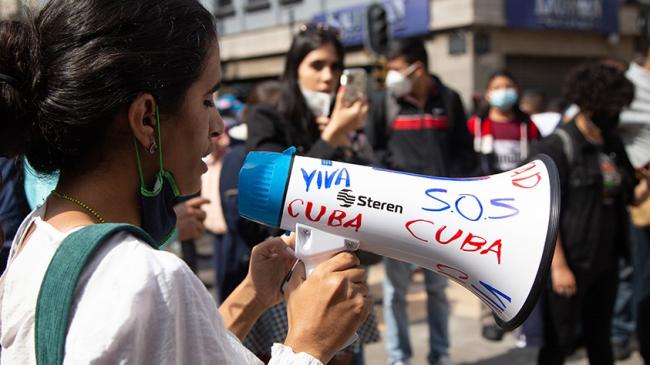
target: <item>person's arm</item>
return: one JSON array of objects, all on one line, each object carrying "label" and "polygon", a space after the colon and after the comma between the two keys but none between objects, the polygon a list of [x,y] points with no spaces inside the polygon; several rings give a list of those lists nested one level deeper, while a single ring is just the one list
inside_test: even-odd
[{"label": "person's arm", "polygon": [[281,125],[282,121],[282,117],[279,112],[272,107],[267,105],[258,105],[250,110],[247,121],[248,128],[247,147],[248,150],[257,150],[277,152],[281,152],[287,148],[286,134]]},{"label": "person's arm", "polygon": [[569,297],[575,294],[577,289],[575,277],[568,264],[564,251],[562,241],[559,234],[555,246],[554,254],[551,266],[551,275],[553,291],[557,294],[562,296]]},{"label": "person's arm", "polygon": [[[267,105],[259,105],[250,110],[247,123],[248,127],[247,150],[281,152],[290,147],[290,141],[287,140],[286,126],[282,116],[275,108]],[[339,152],[335,146],[321,138],[313,144],[309,150],[304,153],[305,156],[324,159],[333,159]]]},{"label": "person's arm", "polygon": [[287,287],[287,303],[288,333],[284,343],[294,351],[308,353],[326,364],[367,318],[372,308],[372,301],[369,295],[369,289],[365,281],[366,271],[361,267],[357,256],[350,252],[341,252],[328,260],[318,265],[306,279],[304,265],[298,264]]},{"label": "person's arm", "polygon": [[[372,302],[368,295],[369,290],[365,281],[365,270],[360,267],[358,259],[353,253],[342,252],[319,265],[306,280],[304,265],[298,264],[286,288],[288,322],[289,326],[285,346],[274,346],[272,364],[294,363],[299,364],[317,364],[319,360],[326,364],[366,318],[372,308]],[[283,237],[266,241],[256,246],[251,254],[249,273],[243,283],[233,292],[219,309],[225,323],[225,327],[240,339],[244,338],[263,310],[278,302],[283,298],[280,288],[294,260],[289,247],[293,238]],[[279,361],[286,358],[295,359],[297,362]]]},{"label": "person's arm", "polygon": [[305,154],[305,156],[310,157],[328,160],[335,160],[337,156],[341,155],[340,149],[321,138],[317,140]]},{"label": "person's arm", "polygon": [[639,178],[639,182],[636,186],[634,190],[634,197],[631,205],[638,206],[644,203],[650,196],[650,168],[644,167],[637,170],[637,174]]},{"label": "person's arm", "polygon": [[335,147],[350,147],[350,142],[349,133],[364,127],[368,113],[368,102],[365,97],[357,100],[348,105],[344,100],[344,86],[337,91],[335,102],[331,116],[328,123],[323,126],[320,139]]},{"label": "person's arm", "polygon": [[189,200],[176,204],[173,208],[177,217],[176,224],[178,235],[178,240],[181,241],[199,239],[205,232],[205,227],[203,223],[206,217],[206,213],[201,208],[201,206],[210,202],[208,199],[201,197],[196,197]]},{"label": "person's arm", "polygon": [[[570,167],[568,163],[568,158],[564,153],[563,143],[559,136],[555,135],[551,135],[545,139],[533,143],[531,147],[531,152],[528,158],[528,162],[534,158],[536,154],[542,153],[548,155],[555,162],[557,169],[561,188],[562,202],[565,202],[568,196],[567,191],[568,182],[570,171]],[[574,295],[577,289],[575,277],[569,266],[567,258],[565,254],[563,242],[561,238],[561,233],[558,233],[551,268],[551,277],[553,290],[556,294],[568,297]],[[561,211],[560,217],[563,216]],[[560,221],[560,228],[562,226]]]},{"label": "person's arm", "polygon": [[225,327],[241,340],[243,340],[259,317],[264,311],[282,300],[282,294],[280,290],[283,280],[289,271],[294,260],[292,252],[286,242],[279,238],[274,238],[256,245],[252,250],[248,274],[241,284],[228,296],[219,308]]},{"label": "person's arm", "polygon": [[246,278],[226,299],[219,308],[219,312],[223,319],[225,327],[237,337],[242,342],[252,327],[259,317],[269,306],[261,301],[250,279]]}]

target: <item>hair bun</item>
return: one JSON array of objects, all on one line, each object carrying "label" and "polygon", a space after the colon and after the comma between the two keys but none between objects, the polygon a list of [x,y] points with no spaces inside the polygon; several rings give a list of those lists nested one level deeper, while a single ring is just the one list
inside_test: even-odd
[{"label": "hair bun", "polygon": [[31,92],[33,81],[34,67],[33,52],[35,45],[32,28],[28,24],[16,21],[0,21],[0,113],[3,117],[0,123],[0,156],[12,156],[24,153],[30,127],[34,114],[31,102]]}]

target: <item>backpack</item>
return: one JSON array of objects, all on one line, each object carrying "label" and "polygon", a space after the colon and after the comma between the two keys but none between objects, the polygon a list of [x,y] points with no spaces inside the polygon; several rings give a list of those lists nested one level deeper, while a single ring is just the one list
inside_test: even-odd
[{"label": "backpack", "polygon": [[79,279],[87,263],[93,259],[94,255],[111,237],[120,232],[130,232],[156,249],[155,240],[140,228],[132,225],[124,224],[106,223],[88,226],[72,233],[67,236],[56,251],[47,269],[39,291],[35,315],[35,347],[37,364],[57,365],[63,363],[65,352],[65,344],[70,318],[70,312],[73,302],[75,290]]},{"label": "backpack", "polygon": [[569,166],[572,166],[575,159],[575,154],[573,141],[570,135],[565,130],[560,128],[556,128],[553,132],[553,134],[558,136],[562,142],[563,152],[567,160]]}]

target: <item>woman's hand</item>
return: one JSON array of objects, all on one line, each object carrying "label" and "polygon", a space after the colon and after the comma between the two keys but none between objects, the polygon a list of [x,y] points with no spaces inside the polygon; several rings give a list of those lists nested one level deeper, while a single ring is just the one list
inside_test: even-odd
[{"label": "woman's hand", "polygon": [[178,232],[178,239],[181,241],[200,238],[205,232],[205,228],[203,222],[206,217],[206,213],[201,208],[201,206],[210,202],[208,199],[201,197],[196,197],[176,205],[173,208],[176,214],[177,220],[176,225]]},{"label": "woman's hand", "polygon": [[646,166],[640,168],[636,170],[636,174],[640,181],[635,188],[634,195],[634,199],[632,203],[633,206],[637,206],[643,204],[650,196],[650,167]]},{"label": "woman's hand", "polygon": [[321,116],[316,118],[316,122],[319,128],[319,132],[323,132],[329,123],[330,122],[330,118],[325,116]]},{"label": "woman's hand", "polygon": [[365,280],[365,270],[359,266],[359,261],[355,254],[347,252],[341,252],[327,261],[319,265],[305,281],[304,276],[304,265],[300,263],[293,274],[287,292],[287,300],[289,329],[285,344],[290,347],[296,352],[306,352],[326,364],[354,333],[367,317],[372,309],[372,303],[368,295],[369,290]]},{"label": "woman's hand", "polygon": [[575,277],[570,268],[566,265],[560,265],[551,268],[551,275],[553,290],[556,294],[567,298],[575,295],[577,289]]},{"label": "woman's hand", "polygon": [[248,273],[246,279],[254,290],[256,299],[266,308],[278,303],[284,298],[281,289],[284,279],[295,261],[292,248],[294,244],[295,236],[293,235],[289,237],[285,236],[272,238],[257,245],[252,250]]},{"label": "woman's hand", "polygon": [[292,250],[288,245],[293,243],[293,238],[283,237],[281,238],[273,238],[263,242],[254,247],[252,251],[248,275],[243,281],[225,300],[219,308],[225,327],[242,341],[247,335],[254,324],[262,313],[271,306],[278,303],[282,298],[280,287],[294,260]]},{"label": "woman's hand", "polygon": [[347,134],[352,131],[363,128],[367,119],[368,111],[368,103],[366,99],[360,99],[349,105],[343,101],[344,89],[342,86],[337,93],[335,105],[331,117],[322,131],[321,138],[327,142],[337,146],[339,146],[347,141]]}]

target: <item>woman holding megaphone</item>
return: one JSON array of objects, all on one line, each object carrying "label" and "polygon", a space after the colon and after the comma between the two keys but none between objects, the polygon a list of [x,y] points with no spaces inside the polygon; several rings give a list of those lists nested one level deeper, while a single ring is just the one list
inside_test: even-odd
[{"label": "woman holding megaphone", "polygon": [[[210,152],[210,139],[223,132],[223,124],[212,99],[221,82],[220,56],[212,15],[196,0],[80,0],[76,1],[50,0],[31,23],[0,22],[0,155],[16,156],[22,153],[40,173],[60,170],[60,181],[48,199],[25,219],[13,243],[9,263],[1,282],[0,336],[3,364],[119,363],[132,364],[256,364],[262,363],[240,343],[262,311],[282,300],[280,287],[294,260],[289,248],[280,238],[267,241],[253,249],[248,277],[218,309],[202,283],[178,257],[159,249],[173,234],[175,219],[173,206],[179,196],[198,192],[206,166],[201,159]],[[271,364],[318,364],[327,363],[364,320],[371,307],[357,257],[344,252],[325,262],[304,283],[298,274],[288,286],[289,332],[283,344],[273,345]]]}]

